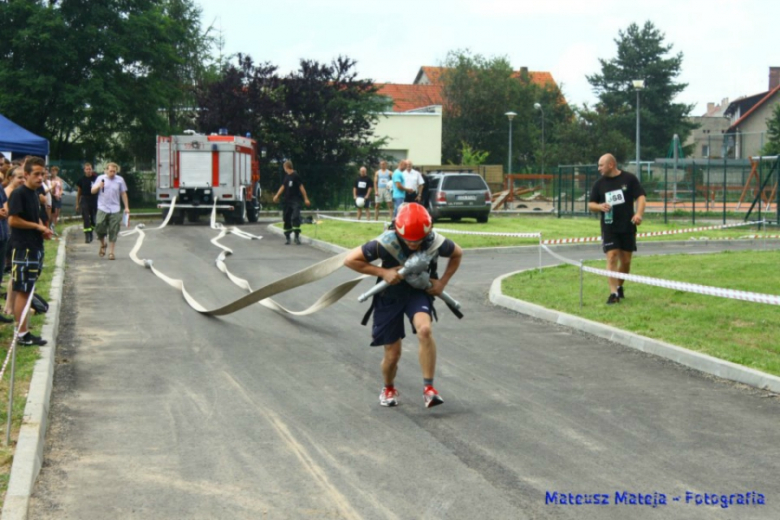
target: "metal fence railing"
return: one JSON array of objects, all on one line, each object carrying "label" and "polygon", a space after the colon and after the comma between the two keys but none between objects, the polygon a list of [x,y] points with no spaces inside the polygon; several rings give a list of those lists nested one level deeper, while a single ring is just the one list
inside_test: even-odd
[{"label": "metal fence railing", "polygon": [[[777,222],[780,217],[780,191],[778,185],[780,162],[776,156],[767,156],[740,160],[730,159],[658,159],[647,165],[643,164],[639,177],[647,196],[647,213],[662,213],[665,221],[672,215],[676,217],[688,217],[695,224],[697,216],[722,217],[724,224],[727,218],[739,218],[747,220],[765,220]],[[589,214],[588,203],[590,191],[600,174],[596,165],[562,165],[557,168],[554,189],[555,210],[558,216]]]}]

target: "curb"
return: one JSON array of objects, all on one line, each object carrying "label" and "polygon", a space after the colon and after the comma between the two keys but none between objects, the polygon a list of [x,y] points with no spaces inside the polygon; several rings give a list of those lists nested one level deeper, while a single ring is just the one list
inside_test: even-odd
[{"label": "curb", "polygon": [[56,343],[63,289],[67,238],[70,228],[64,231],[60,239],[48,301],[49,305],[41,335],[48,339],[48,345],[39,348],[40,358],[35,362],[26,404],[12,464],[9,483],[2,511],[2,520],[23,520],[27,518],[28,508],[31,495],[43,462],[43,457],[55,363]]},{"label": "curb", "polygon": [[501,292],[501,283],[506,278],[535,268],[516,271],[494,279],[489,292],[489,299],[494,305],[574,329],[644,352],[664,358],[693,369],[726,379],[780,394],[780,377],[768,374],[740,365],[657,340],[572,315],[506,296]]}]

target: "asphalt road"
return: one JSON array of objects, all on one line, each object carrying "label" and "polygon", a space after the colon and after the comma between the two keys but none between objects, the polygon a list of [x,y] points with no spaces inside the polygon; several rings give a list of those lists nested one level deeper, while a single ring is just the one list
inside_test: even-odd
[{"label": "asphalt road", "polygon": [[[225,518],[508,519],[780,519],[780,447],[777,422],[780,403],[776,395],[716,379],[651,356],[571,330],[493,307],[487,300],[488,284],[498,275],[538,264],[535,248],[468,252],[448,290],[464,305],[465,319],[459,322],[442,304],[434,333],[440,347],[436,384],[446,403],[429,411],[423,407],[415,338],[406,342],[397,381],[402,404],[392,410],[378,406],[381,350],[369,348],[369,330],[358,323],[367,306],[355,300],[372,282],[366,280],[335,306],[307,318],[287,318],[257,305],[220,319],[202,317],[190,309],[177,292],[127,258],[134,239],[120,238],[115,262],[98,258],[96,245],[69,244],[65,294],[45,462],[31,503],[30,518],[83,520],[112,518],[197,519]],[[157,269],[184,280],[190,293],[211,309],[244,295],[213,266],[218,252],[208,241],[216,234],[201,224],[150,231],[140,256],[153,259]],[[266,237],[257,242],[228,237],[222,241],[236,252],[227,265],[256,288],[330,256],[307,246],[287,246],[259,225],[244,228]],[[343,269],[327,279],[278,297],[279,302],[301,310],[331,286],[354,275]],[[713,505],[686,503],[686,492],[729,494],[762,492],[766,505]],[[640,255],[745,247],[729,241],[701,245],[641,246]],[[562,494],[607,495],[609,505],[547,505],[548,492]],[[614,504],[624,493],[665,494],[668,505]],[[598,246],[562,249],[574,258],[602,258]]]}]

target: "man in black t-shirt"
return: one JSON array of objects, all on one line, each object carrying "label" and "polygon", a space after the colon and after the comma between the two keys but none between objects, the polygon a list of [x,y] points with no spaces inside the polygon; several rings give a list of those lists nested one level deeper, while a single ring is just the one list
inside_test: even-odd
[{"label": "man in black t-shirt", "polygon": [[[603,249],[607,256],[607,270],[628,274],[630,270],[632,255],[637,249],[636,242],[637,225],[641,225],[646,202],[646,194],[639,181],[632,173],[617,170],[615,157],[609,153],[600,158],[598,165],[601,176],[593,186],[589,201],[589,209],[593,212],[601,212],[601,226]],[[624,298],[624,280],[617,278],[608,278],[610,293],[607,304],[619,303],[620,299]],[[637,205],[636,213],[634,209],[635,201]]]},{"label": "man in black t-shirt", "polygon": [[[384,381],[379,400],[382,406],[396,406],[398,393],[393,385],[402,351],[402,341],[405,336],[404,317],[408,318],[419,340],[419,360],[422,372],[424,405],[428,408],[442,404],[443,400],[433,386],[436,362],[436,345],[432,332],[432,318],[436,316],[433,305],[435,296],[440,296],[460,265],[462,254],[462,249],[451,240],[439,235],[433,231],[431,217],[421,205],[414,203],[407,203],[401,206],[392,228],[377,238],[351,251],[345,259],[344,265],[362,274],[375,276],[390,285],[382,292],[375,295],[369,312],[373,311],[372,339],[371,346],[384,346],[384,355],[381,367]],[[442,276],[438,277],[436,261],[428,265],[431,286],[426,290],[416,288],[409,284],[399,272],[403,264],[416,250],[449,258],[446,268]],[[370,263],[381,258],[381,267]]]},{"label": "man in black t-shirt", "polygon": [[44,345],[48,342],[28,331],[28,316],[21,322],[21,316],[43,266],[43,240],[51,238],[53,231],[41,222],[40,201],[36,191],[42,184],[45,164],[42,158],[32,157],[24,164],[25,182],[11,193],[9,200],[8,222],[11,229],[10,243],[12,250],[12,283],[15,294],[14,301],[14,313],[17,324],[17,342],[22,345]]},{"label": "man in black t-shirt", "polygon": [[290,237],[291,233],[295,233],[295,241],[296,245],[301,245],[300,236],[301,217],[300,213],[302,201],[308,207],[310,203],[300,177],[294,170],[291,161],[287,160],[284,164],[284,169],[286,173],[281,186],[273,199],[274,203],[278,202],[280,196],[284,194],[283,210],[284,232],[286,239],[285,245],[291,244]]},{"label": "man in black t-shirt", "polygon": [[369,216],[370,198],[374,186],[373,184],[373,180],[367,176],[367,169],[364,167],[360,167],[359,176],[356,180],[353,186],[353,196],[357,209],[357,220],[361,220],[363,208],[366,208],[366,212],[367,220],[370,220]]},{"label": "man in black t-shirt", "polygon": [[84,163],[84,176],[79,179],[76,184],[77,188],[76,209],[77,214],[81,210],[83,222],[83,228],[85,235],[85,243],[90,243],[93,239],[93,233],[96,222],[98,195],[92,195],[91,188],[97,177],[90,163]]}]

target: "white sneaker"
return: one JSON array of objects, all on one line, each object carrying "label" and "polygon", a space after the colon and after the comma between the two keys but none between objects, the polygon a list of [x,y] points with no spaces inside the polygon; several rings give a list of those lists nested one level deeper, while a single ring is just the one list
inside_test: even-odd
[{"label": "white sneaker", "polygon": [[398,402],[397,399],[399,392],[394,388],[390,389],[386,388],[383,388],[380,394],[379,399],[380,405],[383,406],[390,407],[397,406]]}]

